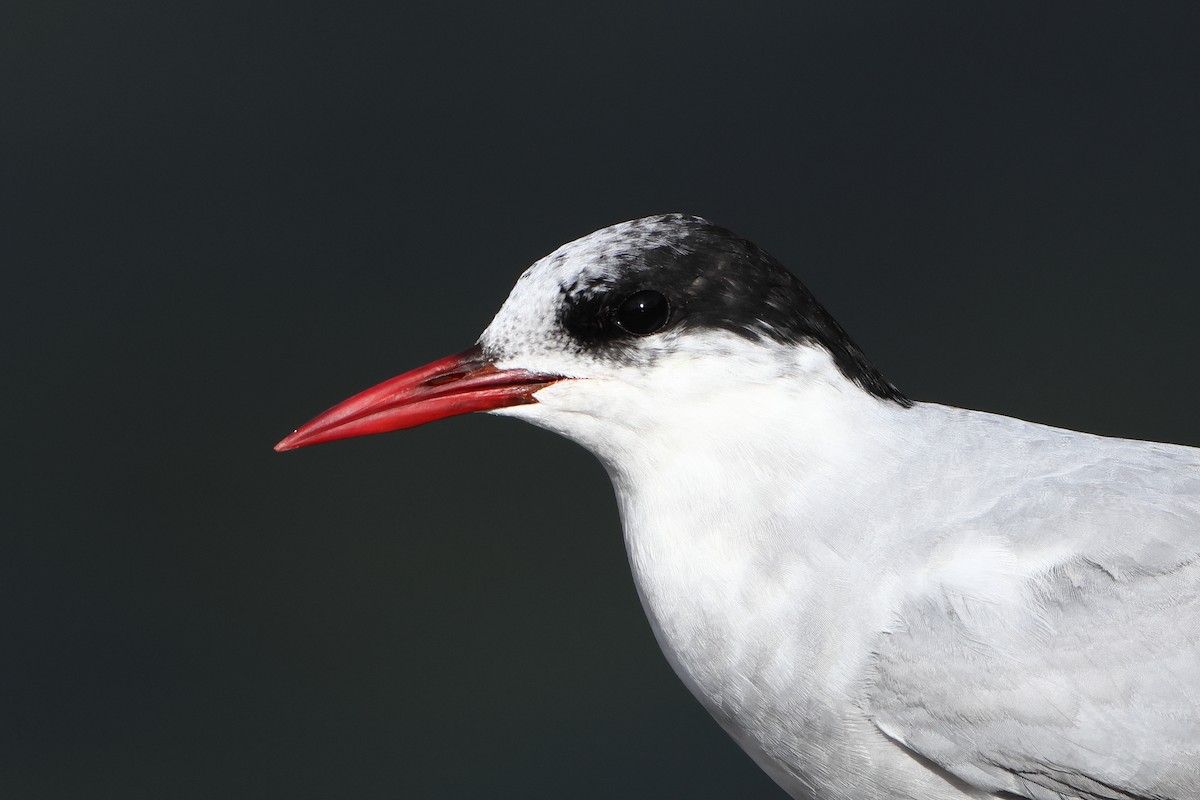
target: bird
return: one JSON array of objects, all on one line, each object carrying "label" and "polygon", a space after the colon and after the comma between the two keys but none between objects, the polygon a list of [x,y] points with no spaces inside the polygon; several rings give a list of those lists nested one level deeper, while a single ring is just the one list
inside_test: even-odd
[{"label": "bird", "polygon": [[474,347],[381,383],[333,407],[279,442],[277,451],[405,428],[460,414],[485,412],[519,418],[575,441],[597,456],[614,486],[630,568],[649,624],[670,666],[712,717],[789,796],[814,800],[1013,800],[1200,800],[1200,448],[1105,437],[909,398],[883,376],[801,281],[766,250],[696,215],[663,214],[611,225],[558,248],[526,269]]}]

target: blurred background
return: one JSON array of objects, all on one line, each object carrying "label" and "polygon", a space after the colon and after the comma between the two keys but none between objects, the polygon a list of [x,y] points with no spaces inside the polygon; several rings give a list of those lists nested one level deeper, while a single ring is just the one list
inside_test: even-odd
[{"label": "blurred background", "polygon": [[782,798],[680,686],[654,644],[629,576],[611,491],[601,467],[580,448],[516,421],[478,416],[279,456],[270,448],[282,435],[351,392],[472,343],[526,265],[563,242],[619,220],[676,209],[703,215],[757,242],[792,267],[895,383],[912,396],[1109,434],[1200,445],[1197,297],[1200,269],[1200,5],[1188,2],[373,3],[7,1],[0,10],[0,233],[4,492],[0,510],[0,796],[7,798]]}]

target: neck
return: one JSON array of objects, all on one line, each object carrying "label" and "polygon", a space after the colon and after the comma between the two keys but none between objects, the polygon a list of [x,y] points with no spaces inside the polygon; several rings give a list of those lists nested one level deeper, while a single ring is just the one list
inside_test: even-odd
[{"label": "neck", "polygon": [[900,462],[902,416],[919,412],[868,394],[840,373],[822,349],[763,349],[734,352],[724,371],[707,366],[702,372],[686,362],[657,365],[654,372],[623,379],[564,381],[538,393],[538,404],[516,407],[514,413],[568,436],[593,452],[606,467],[616,490],[632,572],[655,635],[676,672],[718,721],[763,764],[773,759],[770,743],[744,740],[749,731],[770,731],[780,718],[769,702],[771,687],[795,683],[793,697],[807,709],[790,716],[801,727],[788,735],[805,736],[842,718],[831,704],[847,697],[861,669],[863,630],[881,625],[878,598],[847,595],[848,587],[873,585],[878,567],[864,552],[866,527],[853,525],[857,514],[880,489],[868,480],[886,481]]},{"label": "neck", "polygon": [[[771,605],[772,594],[791,603],[813,590],[827,597],[827,578],[857,563],[853,535],[827,522],[870,489],[862,484],[866,465],[885,456],[880,450],[890,447],[887,419],[905,410],[866,395],[856,388],[826,384],[797,388],[793,397],[780,397],[778,384],[758,397],[752,389],[739,399],[740,414],[702,415],[725,420],[721,428],[664,430],[655,437],[662,445],[602,458],[616,489],[631,568],[657,633],[667,652],[712,646],[708,639],[723,627],[730,635],[747,620],[780,611]],[[804,520],[804,530],[793,530],[796,519]]]},{"label": "neck", "polygon": [[[755,629],[748,621],[803,609],[775,607],[772,597],[794,603],[812,591],[827,599],[829,572],[855,565],[853,537],[827,523],[845,503],[856,503],[865,490],[862,476],[881,472],[861,467],[879,462],[897,444],[889,432],[899,427],[894,417],[910,410],[868,394],[842,375],[824,350],[800,347],[781,356],[778,348],[736,353],[728,371],[690,372],[691,363],[661,365],[640,383],[591,380],[544,390],[526,414],[544,415],[532,420],[563,433],[591,450],[606,467],[616,490],[632,571],[659,641],[680,674],[699,695],[712,695],[719,675],[702,673],[726,663],[723,647],[742,648]],[[791,529],[796,519],[805,520],[805,530]]]}]

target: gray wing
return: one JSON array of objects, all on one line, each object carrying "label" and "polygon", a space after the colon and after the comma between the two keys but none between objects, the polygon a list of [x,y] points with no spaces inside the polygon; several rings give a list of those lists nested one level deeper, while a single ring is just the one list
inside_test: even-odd
[{"label": "gray wing", "polygon": [[1200,800],[1200,472],[1195,449],[1111,441],[1092,462],[1034,478],[971,524],[1030,550],[1040,545],[1057,556],[1019,578],[975,592],[959,583],[933,581],[905,601],[894,626],[878,638],[866,705],[879,731],[925,764],[977,789],[1037,800]]}]

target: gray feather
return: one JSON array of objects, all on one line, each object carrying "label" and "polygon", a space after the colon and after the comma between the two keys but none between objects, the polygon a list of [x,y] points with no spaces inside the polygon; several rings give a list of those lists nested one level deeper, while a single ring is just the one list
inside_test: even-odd
[{"label": "gray feather", "polygon": [[[1038,800],[1074,798],[1089,800],[1196,800],[1200,795],[1200,562],[1200,473],[1196,449],[1102,438],[1026,425],[1023,437],[1007,436],[1004,448],[980,441],[980,450],[1005,463],[1025,463],[1023,474],[1014,481],[1012,469],[996,469],[997,479],[961,474],[973,495],[991,497],[978,517],[959,524],[985,526],[1020,548],[1057,550],[1060,555],[1016,584],[1013,602],[936,589],[906,601],[892,628],[877,638],[867,701],[873,721],[894,743],[974,788]],[[989,465],[986,456],[970,463],[986,477]],[[999,479],[1013,483],[1006,492]]]}]

